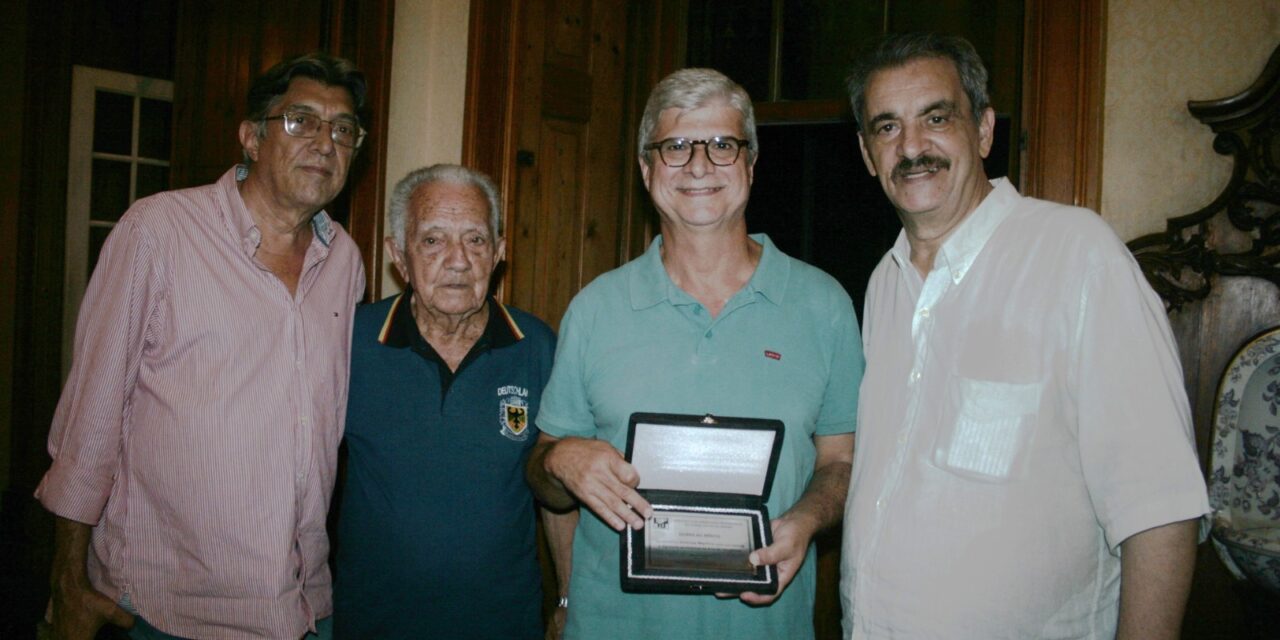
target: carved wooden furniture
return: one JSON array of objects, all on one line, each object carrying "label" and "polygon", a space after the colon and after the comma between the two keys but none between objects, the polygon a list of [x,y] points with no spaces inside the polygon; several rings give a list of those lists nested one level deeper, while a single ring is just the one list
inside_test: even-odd
[{"label": "carved wooden furniture", "polygon": [[1275,617],[1274,606],[1232,584],[1227,572],[1267,586],[1266,572],[1280,574],[1280,536],[1273,527],[1280,524],[1280,505],[1271,505],[1279,478],[1280,437],[1266,438],[1270,428],[1280,429],[1280,418],[1273,414],[1276,390],[1267,391],[1267,386],[1277,384],[1267,371],[1280,367],[1280,341],[1280,232],[1280,46],[1252,86],[1236,96],[1210,101],[1192,101],[1187,106],[1192,115],[1215,131],[1213,150],[1232,159],[1231,177],[1218,197],[1199,211],[1168,219],[1166,231],[1138,238],[1128,244],[1149,281],[1165,301],[1179,347],[1194,419],[1198,452],[1206,469],[1216,518],[1215,545],[1221,552],[1221,565],[1206,548],[1201,549],[1187,620],[1210,619],[1218,631],[1232,608],[1251,620]]}]

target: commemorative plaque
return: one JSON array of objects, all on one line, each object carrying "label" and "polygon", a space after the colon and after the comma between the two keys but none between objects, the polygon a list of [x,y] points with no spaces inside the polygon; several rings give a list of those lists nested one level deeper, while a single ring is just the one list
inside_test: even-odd
[{"label": "commemorative plaque", "polygon": [[652,504],[653,512],[641,530],[625,529],[620,536],[621,586],[626,592],[699,593],[776,593],[778,584],[776,569],[771,565],[753,566],[748,559],[751,552],[772,542],[769,513],[764,503],[769,494],[784,432],[783,422],[776,420],[674,414],[634,413],[629,424],[626,457],[640,475],[639,493]]}]

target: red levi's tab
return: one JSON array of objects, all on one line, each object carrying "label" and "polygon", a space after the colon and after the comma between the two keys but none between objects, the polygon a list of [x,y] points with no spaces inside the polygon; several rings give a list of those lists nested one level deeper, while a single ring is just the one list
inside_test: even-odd
[{"label": "red levi's tab", "polygon": [[765,350],[764,355],[768,358],[775,360],[780,360],[782,356],[778,352],[770,350]]}]

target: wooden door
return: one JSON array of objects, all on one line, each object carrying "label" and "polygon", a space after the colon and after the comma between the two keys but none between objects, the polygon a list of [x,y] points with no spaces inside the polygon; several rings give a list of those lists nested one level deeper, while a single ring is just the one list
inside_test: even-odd
[{"label": "wooden door", "polygon": [[623,175],[628,171],[627,122],[618,117],[623,98],[626,52],[626,6],[611,0],[527,0],[518,4],[522,18],[517,36],[520,59],[516,68],[515,126],[516,160],[513,207],[508,230],[509,300],[556,325],[573,294],[594,277],[620,264],[621,229],[619,206]]},{"label": "wooden door", "polygon": [[648,55],[662,23],[662,2],[623,2],[616,0],[518,0],[511,2],[477,0],[472,4],[471,49],[464,162],[491,174],[502,188],[506,213],[507,261],[501,281],[501,297],[556,326],[573,295],[596,276],[620,265],[641,251],[651,232],[648,200],[641,187],[633,149],[640,108],[658,74],[668,72],[671,58]]}]

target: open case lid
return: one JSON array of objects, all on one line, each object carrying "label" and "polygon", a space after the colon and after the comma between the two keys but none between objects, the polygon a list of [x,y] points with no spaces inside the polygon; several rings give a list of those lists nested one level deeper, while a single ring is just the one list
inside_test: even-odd
[{"label": "open case lid", "polygon": [[764,501],[769,495],[783,439],[784,425],[780,420],[699,415],[644,413],[637,412],[631,415],[625,456],[641,476],[637,489],[698,492],[758,496]]}]

